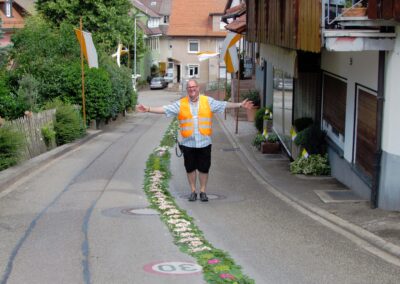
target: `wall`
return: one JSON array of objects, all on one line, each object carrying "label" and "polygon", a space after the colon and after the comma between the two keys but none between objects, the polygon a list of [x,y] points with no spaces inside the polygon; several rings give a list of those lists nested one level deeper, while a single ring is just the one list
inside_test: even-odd
[{"label": "wall", "polygon": [[171,37],[170,43],[172,46],[171,57],[176,60],[180,61],[181,67],[182,69],[181,74],[182,78],[186,79],[187,73],[186,65],[190,64],[199,65],[199,78],[197,78],[199,83],[205,83],[215,81],[217,81],[218,77],[218,61],[214,59],[215,60],[206,60],[202,62],[199,61],[197,55],[194,53],[188,53],[188,39],[198,39],[200,42],[200,51],[217,51],[217,40],[223,38],[189,37]]},{"label": "wall", "polygon": [[331,52],[323,51],[321,55],[321,69],[341,77],[347,80],[346,118],[345,129],[345,137],[343,147],[343,158],[341,153],[330,148],[329,154],[332,171],[332,175],[344,184],[353,190],[359,195],[369,200],[371,190],[367,185],[352,169],[353,146],[354,116],[356,84],[357,83],[373,90],[377,91],[378,85],[378,71],[379,55],[378,51],[350,52]]},{"label": "wall", "polygon": [[347,91],[346,114],[345,137],[344,150],[344,157],[348,162],[352,161],[354,118],[355,90],[355,84],[357,83],[377,91],[378,81],[378,60],[379,54],[377,51],[367,52],[331,52],[323,51],[321,57],[321,69],[347,79]]},{"label": "wall", "polygon": [[[400,210],[400,177],[398,173],[398,170],[400,166],[400,134],[399,127],[400,121],[399,108],[400,104],[399,87],[400,61],[400,37],[398,36],[395,43],[395,47],[393,51],[386,53],[385,84],[385,94],[382,142],[382,151],[381,172],[379,192],[378,205],[381,208],[389,210]],[[400,32],[400,27],[398,25],[396,30],[397,36]]]}]

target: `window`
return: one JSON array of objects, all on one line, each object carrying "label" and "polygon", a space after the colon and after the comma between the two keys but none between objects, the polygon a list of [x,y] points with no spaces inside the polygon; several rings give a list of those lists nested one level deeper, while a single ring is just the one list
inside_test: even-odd
[{"label": "window", "polygon": [[200,50],[200,44],[198,40],[189,40],[188,43],[188,53],[198,53]]},{"label": "window", "polygon": [[163,18],[163,22],[164,24],[168,24],[169,22],[169,16],[164,16]]},{"label": "window", "polygon": [[188,74],[187,74],[189,78],[199,78],[199,65],[188,65]]},{"label": "window", "polygon": [[12,10],[11,1],[7,1],[6,4],[5,8],[6,15],[8,18],[12,17]]},{"label": "window", "polygon": [[148,21],[148,27],[150,28],[154,28],[159,27],[159,18],[150,18]]},{"label": "window", "polygon": [[292,144],[290,131],[292,127],[292,120],[293,98],[293,79],[290,75],[279,69],[275,68],[273,70],[273,129],[278,135],[286,150],[290,153],[292,152],[291,145]]}]

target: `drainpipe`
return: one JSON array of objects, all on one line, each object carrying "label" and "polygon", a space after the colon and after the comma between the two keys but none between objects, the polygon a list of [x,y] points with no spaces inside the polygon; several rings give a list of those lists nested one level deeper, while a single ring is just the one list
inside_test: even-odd
[{"label": "drainpipe", "polygon": [[377,143],[375,155],[374,168],[374,174],[372,182],[371,203],[371,208],[373,209],[377,208],[378,204],[379,193],[380,179],[381,169],[382,147],[383,120],[384,100],[384,83],[385,75],[384,77],[385,65],[385,51],[379,51],[378,81],[377,106],[377,127],[376,125],[377,133]]}]

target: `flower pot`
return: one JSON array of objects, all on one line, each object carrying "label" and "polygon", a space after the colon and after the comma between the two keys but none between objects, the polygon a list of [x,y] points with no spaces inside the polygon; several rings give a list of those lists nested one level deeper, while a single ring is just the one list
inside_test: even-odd
[{"label": "flower pot", "polygon": [[352,8],[344,9],[342,15],[344,17],[361,17],[365,16],[367,12],[367,8],[365,7],[354,7]]},{"label": "flower pot", "polygon": [[255,120],[255,116],[258,109],[258,107],[255,107],[251,109],[246,109],[247,119],[247,121],[252,122],[256,121]]},{"label": "flower pot", "polygon": [[275,143],[267,142],[263,142],[261,145],[261,149],[260,149],[263,154],[276,154],[280,152],[280,146],[279,142],[273,142]]}]

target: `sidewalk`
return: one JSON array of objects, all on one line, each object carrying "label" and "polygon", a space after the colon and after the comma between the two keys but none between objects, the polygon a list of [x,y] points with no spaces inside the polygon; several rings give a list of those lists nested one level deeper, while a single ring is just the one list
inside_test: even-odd
[{"label": "sidewalk", "polygon": [[382,256],[390,262],[400,265],[400,212],[391,212],[378,209],[371,209],[368,201],[362,200],[351,202],[347,200],[326,203],[317,195],[315,191],[332,190],[342,193],[349,193],[354,196],[351,191],[335,179],[330,177],[309,177],[290,174],[289,167],[290,160],[284,153],[276,155],[262,154],[250,144],[257,132],[253,122],[239,121],[238,134],[235,134],[236,120],[232,115],[226,114],[226,121],[223,114],[218,114],[216,118],[227,135],[234,148],[240,148],[238,152],[243,162],[249,165],[253,172],[269,185],[273,194],[315,219],[316,219],[328,226],[334,226],[340,230],[344,230],[342,234],[358,242],[366,242],[365,246],[371,252]]}]

